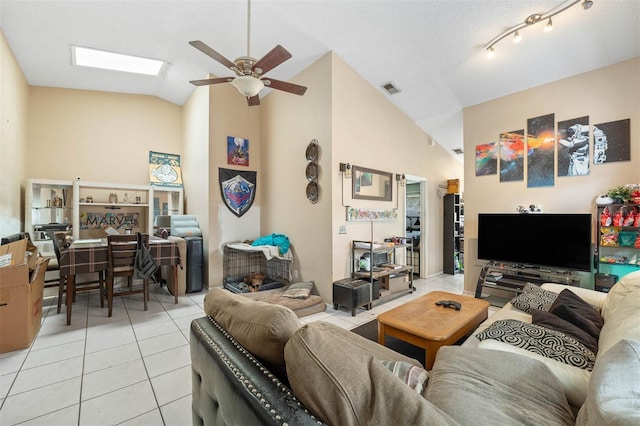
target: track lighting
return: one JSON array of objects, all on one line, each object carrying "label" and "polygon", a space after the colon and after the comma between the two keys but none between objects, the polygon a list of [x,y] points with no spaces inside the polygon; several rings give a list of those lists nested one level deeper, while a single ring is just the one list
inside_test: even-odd
[{"label": "track lighting", "polygon": [[495,53],[495,45],[508,36],[512,34],[514,43],[519,43],[522,38],[520,32],[522,29],[546,20],[547,22],[544,29],[546,31],[551,31],[553,27],[552,17],[561,13],[582,1],[582,8],[586,10],[590,9],[594,2],[590,0],[567,0],[559,5],[555,8],[545,13],[535,13],[530,15],[522,22],[513,26],[493,39],[485,45],[485,49],[489,58],[493,57]]}]

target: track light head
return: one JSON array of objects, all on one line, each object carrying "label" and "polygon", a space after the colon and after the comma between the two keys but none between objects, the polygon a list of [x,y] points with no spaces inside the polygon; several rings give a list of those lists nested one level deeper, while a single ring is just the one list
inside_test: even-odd
[{"label": "track light head", "polygon": [[494,56],[495,52],[494,48],[491,46],[486,49],[487,53],[487,58],[491,59]]},{"label": "track light head", "polygon": [[522,39],[522,37],[519,32],[520,31],[516,31],[514,34],[513,42],[515,43],[519,43]]},{"label": "track light head", "polygon": [[553,25],[552,20],[553,19],[549,18],[548,22],[545,26],[544,30],[545,32],[549,32],[553,30]]}]

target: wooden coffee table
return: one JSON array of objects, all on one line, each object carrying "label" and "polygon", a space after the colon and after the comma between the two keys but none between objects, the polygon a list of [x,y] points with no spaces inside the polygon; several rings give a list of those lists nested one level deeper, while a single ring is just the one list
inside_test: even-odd
[{"label": "wooden coffee table", "polygon": [[[438,350],[441,346],[453,344],[473,330],[488,317],[488,311],[489,303],[484,300],[440,291],[436,291],[425,295],[381,314],[377,317],[378,323],[378,344],[385,345],[385,335],[389,335],[414,345],[425,349],[425,369],[431,370]],[[458,302],[462,305],[459,311],[434,304],[441,300],[450,300]]]}]

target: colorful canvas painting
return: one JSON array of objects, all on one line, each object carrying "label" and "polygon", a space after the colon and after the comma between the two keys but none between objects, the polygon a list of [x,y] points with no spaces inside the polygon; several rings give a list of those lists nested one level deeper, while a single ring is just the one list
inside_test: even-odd
[{"label": "colorful canvas painting", "polygon": [[578,118],[558,122],[557,137],[558,173],[558,177],[571,176],[581,176],[588,175],[590,166],[589,151],[589,117],[585,116]]},{"label": "colorful canvas painting", "polygon": [[489,143],[476,146],[476,176],[494,175],[497,174],[497,158],[496,143],[494,142]]},{"label": "colorful canvas painting", "polygon": [[499,154],[500,160],[500,182],[524,181],[524,129],[514,131],[501,133],[500,138]]},{"label": "colorful canvas painting", "polygon": [[182,187],[183,184],[181,176],[180,155],[149,151],[149,169],[150,183],[155,186],[176,187]]},{"label": "colorful canvas painting", "polygon": [[555,157],[554,151],[555,145],[554,119],[554,114],[548,114],[546,115],[527,119],[527,187],[549,187],[554,185]]},{"label": "colorful canvas painting", "polygon": [[249,166],[249,140],[238,137],[228,136],[227,139],[227,164],[233,165],[244,166]]},{"label": "colorful canvas painting", "polygon": [[593,131],[594,143],[594,164],[602,164],[611,162],[630,161],[630,118],[622,120],[594,125]]}]

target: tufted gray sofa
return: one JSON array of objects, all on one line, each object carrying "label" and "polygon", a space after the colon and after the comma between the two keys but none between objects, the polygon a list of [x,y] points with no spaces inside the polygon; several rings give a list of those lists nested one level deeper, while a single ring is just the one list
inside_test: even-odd
[{"label": "tufted gray sofa", "polygon": [[190,341],[192,365],[192,385],[193,389],[192,402],[193,426],[208,425],[316,425],[323,423],[316,418],[299,402],[285,383],[279,379],[256,360],[254,356],[240,345],[217,323],[208,316],[192,321]]}]

